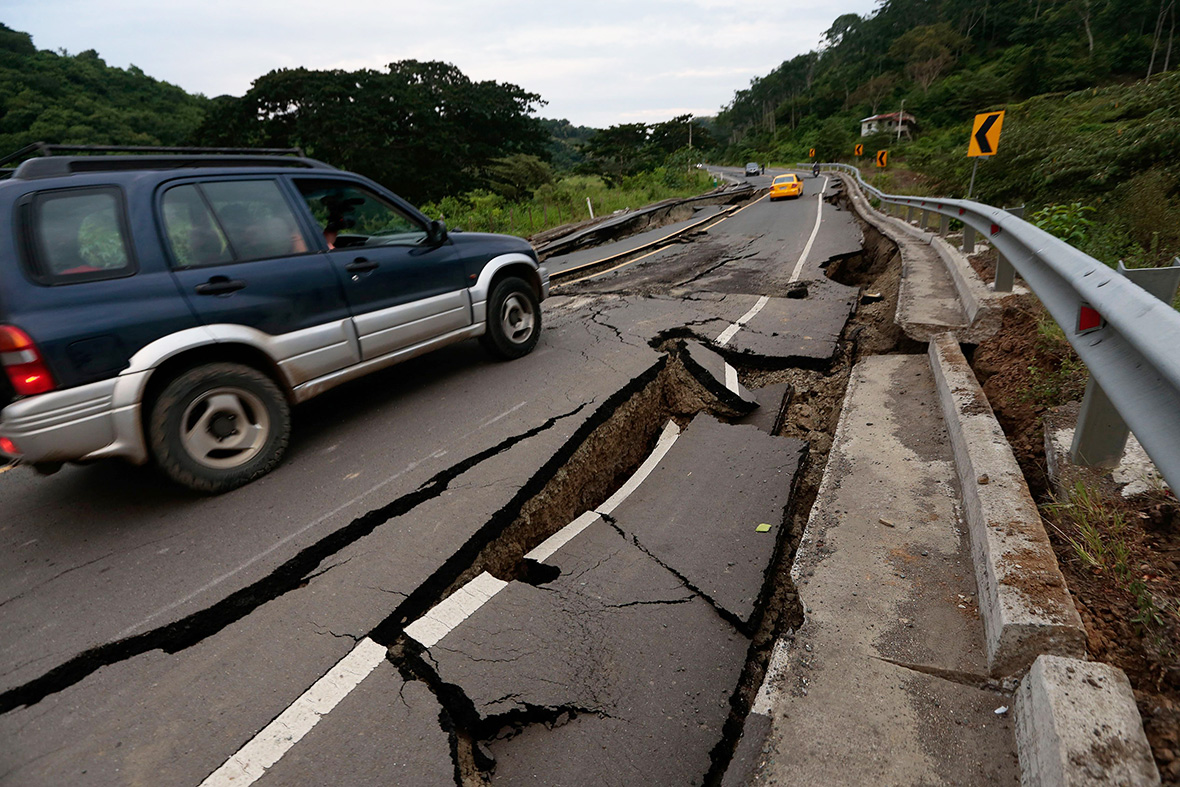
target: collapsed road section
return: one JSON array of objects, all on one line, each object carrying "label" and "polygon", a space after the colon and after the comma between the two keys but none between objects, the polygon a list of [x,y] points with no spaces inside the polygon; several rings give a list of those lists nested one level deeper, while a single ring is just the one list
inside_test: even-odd
[{"label": "collapsed road section", "polygon": [[[329,541],[318,540],[277,584],[261,586],[195,630],[184,617],[167,644],[142,640],[130,651],[106,651],[67,680],[49,681],[0,718],[0,729],[11,742],[0,781],[16,784],[197,784],[260,739],[294,739],[284,752],[237,765],[265,783],[306,783],[329,771],[337,781],[477,784],[512,780],[536,767],[549,766],[557,739],[590,743],[605,734],[618,747],[563,754],[621,768],[605,782],[630,780],[660,752],[682,751],[675,779],[716,784],[723,778],[774,639],[801,618],[787,569],[830,441],[854,348],[873,345],[875,297],[845,330],[861,281],[832,282],[819,270],[854,244],[820,235],[801,277],[791,282],[807,233],[787,230],[785,211],[757,220],[761,205],[713,227],[707,236],[654,256],[642,265],[564,289],[546,304],[546,335],[536,354],[512,369],[536,376],[546,416],[456,457],[444,475],[433,474],[421,497],[400,500]],[[409,630],[454,596],[467,615],[427,646]],[[327,697],[320,682],[334,683],[350,652],[360,648],[377,656],[351,690]],[[616,498],[670,428],[682,435],[624,502]],[[273,723],[303,714],[319,721],[297,735],[266,733]],[[813,198],[797,207],[823,211],[842,227],[836,207]],[[535,551],[562,531],[570,537],[546,555]],[[819,226],[815,213],[807,213],[798,226]],[[452,416],[470,402],[448,403]]]},{"label": "collapsed road section", "polygon": [[[670,449],[666,444],[670,425],[657,445],[655,466],[640,484],[630,483],[525,555],[513,571],[510,560],[487,558],[490,573],[470,574],[434,608],[412,623],[392,655],[407,681],[430,685],[442,708],[443,727],[450,732],[458,783],[628,783],[640,778],[671,783],[718,783],[724,774],[754,686],[758,686],[773,633],[798,624],[800,615],[784,567],[814,491],[814,463],[779,524],[743,505],[746,499],[764,503],[767,469],[796,478],[804,443],[681,413],[686,430]],[[852,355],[847,344],[822,367],[814,360],[801,369],[781,358],[762,357],[758,368],[743,368],[742,381],[761,385],[751,395],[765,403],[759,416],[772,433],[787,431],[812,438],[825,453]],[[850,333],[855,344],[884,347],[877,328],[896,295],[884,263],[846,257],[833,267],[851,285],[873,278],[871,303]],[[725,364],[698,343],[673,342],[669,378],[691,371],[707,390],[746,390],[724,373]],[[640,324],[652,328],[649,298],[595,299],[595,319],[631,336]],[[339,728],[351,722],[336,718],[334,732],[310,738],[302,757],[328,758],[333,767],[352,767],[327,753],[324,741],[344,739]],[[717,327],[705,319],[680,328],[683,335]],[[726,355],[737,364],[757,356],[730,351]],[[736,504],[724,496],[734,488],[748,491]],[[663,400],[684,385],[664,386]],[[760,538],[776,530],[783,539]],[[774,463],[774,455],[795,470]]]},{"label": "collapsed road section", "polygon": [[439,689],[453,718],[488,744],[497,783],[589,784],[618,782],[624,774],[642,774],[655,783],[698,784],[711,769],[710,754],[720,741],[750,645],[750,632],[761,604],[805,445],[801,441],[767,435],[753,426],[726,425],[704,414],[693,419],[656,467],[626,498],[605,501],[571,538],[543,560],[555,570],[540,583],[510,582],[452,630],[435,639],[445,613],[433,612],[406,630],[425,651],[402,650],[409,671]]}]

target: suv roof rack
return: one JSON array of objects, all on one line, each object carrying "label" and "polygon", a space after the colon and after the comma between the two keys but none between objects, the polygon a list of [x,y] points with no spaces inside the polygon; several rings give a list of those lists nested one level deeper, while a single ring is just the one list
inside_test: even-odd
[{"label": "suv roof rack", "polygon": [[[14,179],[34,179],[84,172],[119,171],[142,169],[176,169],[198,167],[267,166],[336,169],[330,165],[305,156],[301,148],[167,147],[62,145],[38,142],[27,146],[1,159],[0,166],[34,155],[40,158],[28,158],[7,175]],[[133,154],[129,155],[96,155],[92,154]],[[59,155],[73,153],[89,155]]]}]

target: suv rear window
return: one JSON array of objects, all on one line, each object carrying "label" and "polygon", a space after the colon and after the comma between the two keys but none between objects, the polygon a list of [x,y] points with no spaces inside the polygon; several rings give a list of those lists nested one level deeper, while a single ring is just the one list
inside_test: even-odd
[{"label": "suv rear window", "polygon": [[42,283],[56,284],[122,277],[135,272],[129,246],[122,197],[118,189],[107,187],[41,192],[35,195],[21,208],[30,232],[31,267],[35,278]]}]

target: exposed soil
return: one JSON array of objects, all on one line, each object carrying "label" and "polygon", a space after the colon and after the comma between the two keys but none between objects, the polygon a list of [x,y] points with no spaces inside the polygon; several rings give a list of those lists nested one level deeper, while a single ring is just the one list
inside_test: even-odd
[{"label": "exposed soil", "polygon": [[[1117,569],[1115,556],[1095,560],[1093,548],[1069,516],[1078,506],[1044,508],[1051,542],[1087,631],[1090,658],[1120,667],[1130,678],[1163,784],[1180,785],[1180,614],[1175,603],[1180,599],[1180,506],[1174,496],[1161,492],[1124,499],[1110,483],[1093,487],[1105,516],[1096,521],[1097,539],[1107,546],[1125,544],[1128,552]],[[1053,502],[1051,485],[1046,476],[1042,419],[1050,407],[1081,397],[1086,376],[1067,344],[1037,331],[1042,308],[1031,299],[1006,313],[1000,333],[976,347],[972,363],[1034,495],[1041,505]],[[1151,599],[1158,613],[1144,613],[1144,599]],[[1120,527],[1113,515],[1120,514],[1124,524]]]}]

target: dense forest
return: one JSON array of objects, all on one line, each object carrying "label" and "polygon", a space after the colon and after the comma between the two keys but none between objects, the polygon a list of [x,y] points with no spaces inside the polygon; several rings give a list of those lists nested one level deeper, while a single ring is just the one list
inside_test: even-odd
[{"label": "dense forest", "polygon": [[[738,92],[712,123],[722,147],[718,157],[735,164],[750,160],[792,162],[805,160],[812,147],[821,161],[852,161],[853,144],[865,143],[865,165],[879,148],[891,149],[890,169],[878,176],[883,187],[917,193],[965,196],[973,163],[964,154],[974,114],[990,110],[1007,109],[998,153],[981,164],[974,197],[993,204],[1026,204],[1034,211],[1069,206],[1071,233],[1078,245],[1108,263],[1121,257],[1138,264],[1164,263],[1180,251],[1180,46],[1174,38],[1178,12],[1176,0],[883,0],[873,15],[840,15],[825,33],[819,49],[793,58]],[[876,114],[902,110],[918,122],[912,139],[882,133],[860,138],[860,119]]]},{"label": "dense forest", "polygon": [[1110,83],[1144,79],[1176,66],[1179,53],[1172,50],[1177,11],[1174,0],[883,0],[876,12],[864,18],[854,14],[840,15],[823,35],[820,49],[792,58],[739,92],[717,118],[718,135],[731,144],[759,135],[769,137],[832,117],[858,118],[886,111],[897,111],[902,100],[924,126],[938,127],[963,121],[989,106],[1020,101],[1042,93],[1068,92]]},{"label": "dense forest", "polygon": [[[134,66],[124,69],[108,66],[93,49],[76,55],[36,49],[30,36],[0,24],[0,156],[34,142],[87,145],[197,145],[250,147],[301,147],[306,154],[394,185],[398,192],[415,202],[429,202],[471,194],[474,199],[491,194],[508,201],[518,201],[564,174],[606,178],[611,185],[660,168],[668,155],[687,143],[691,125],[685,117],[650,126],[636,123],[606,132],[538,117],[543,98],[514,84],[471,80],[452,64],[409,60],[389,64],[385,69],[337,70],[281,69],[258,77],[244,96],[207,98],[154,79]],[[707,131],[695,127],[699,147],[708,141]]]},{"label": "dense forest", "polygon": [[216,146],[301,147],[308,155],[396,186],[399,193],[414,201],[435,199],[486,184],[492,176],[488,169],[494,161],[511,156],[548,156],[549,133],[534,112],[543,104],[541,97],[514,85],[489,81],[475,83],[451,64],[410,60],[391,63],[386,70],[309,70],[304,68],[275,70],[257,79],[243,97],[219,97],[193,136],[197,143]]},{"label": "dense forest", "polygon": [[0,24],[0,155],[6,155],[38,140],[61,144],[184,145],[205,116],[208,102],[204,97],[191,95],[178,87],[150,78],[134,66],[124,69],[110,67],[92,50],[73,55],[36,49],[30,36]]}]

